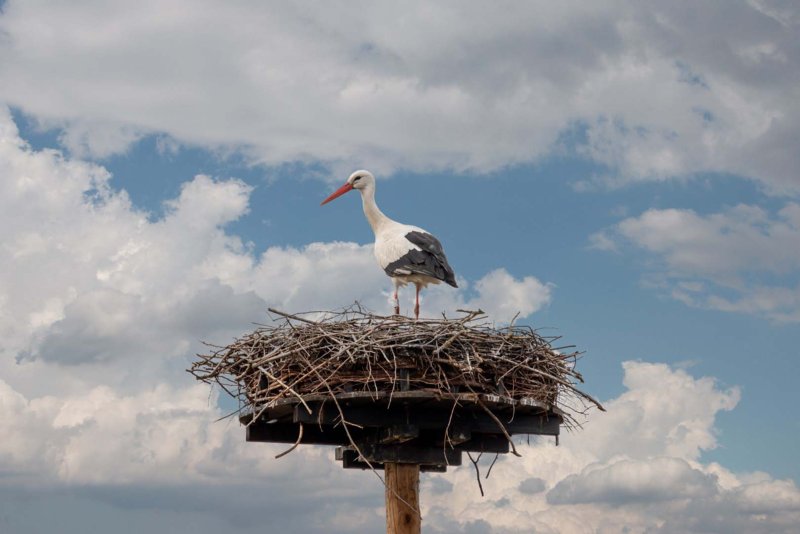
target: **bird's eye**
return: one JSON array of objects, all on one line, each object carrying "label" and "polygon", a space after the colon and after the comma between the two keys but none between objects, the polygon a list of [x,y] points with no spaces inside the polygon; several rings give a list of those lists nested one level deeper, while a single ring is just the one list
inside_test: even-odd
[{"label": "bird's eye", "polygon": [[362,176],[358,176],[353,179],[353,183],[356,183],[361,177]]}]

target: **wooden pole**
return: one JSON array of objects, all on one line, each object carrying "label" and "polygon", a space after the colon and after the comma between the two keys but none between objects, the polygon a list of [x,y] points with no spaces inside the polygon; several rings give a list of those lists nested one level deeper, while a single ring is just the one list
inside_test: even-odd
[{"label": "wooden pole", "polygon": [[387,534],[421,534],[421,519],[419,511],[419,465],[415,464],[395,463],[385,463],[385,476],[386,488],[385,492],[386,508]]}]

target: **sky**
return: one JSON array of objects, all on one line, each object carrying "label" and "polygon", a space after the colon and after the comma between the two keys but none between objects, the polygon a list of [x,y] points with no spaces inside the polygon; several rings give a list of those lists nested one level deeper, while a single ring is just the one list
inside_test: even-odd
[{"label": "sky", "polygon": [[[389,217],[425,228],[440,237],[460,285],[430,288],[423,294],[423,315],[481,307],[498,326],[517,320],[580,348],[585,391],[601,399],[608,412],[590,412],[582,429],[562,434],[559,446],[546,438],[520,441],[521,458],[501,457],[480,494],[470,465],[421,477],[423,529],[432,533],[792,532],[800,520],[800,417],[794,409],[800,332],[800,10],[792,1],[684,2],[362,2],[282,3],[167,0],[128,2],[0,1],[0,447],[0,532],[65,532],[376,532],[384,523],[382,483],[371,473],[340,469],[330,448],[303,447],[276,461],[280,446],[244,442],[244,429],[223,416],[231,403],[185,372],[204,341],[224,344],[268,320],[268,306],[291,312],[339,308],[358,301],[379,313],[388,312],[391,284],[372,258],[372,235],[354,192],[320,208],[319,203],[357,168],[376,174],[378,204]],[[401,293],[402,312],[411,312],[413,293]]]}]

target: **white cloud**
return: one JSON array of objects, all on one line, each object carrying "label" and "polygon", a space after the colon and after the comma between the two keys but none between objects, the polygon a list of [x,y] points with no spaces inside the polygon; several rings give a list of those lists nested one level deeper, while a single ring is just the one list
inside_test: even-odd
[{"label": "white cloud", "polygon": [[617,246],[613,239],[609,238],[608,235],[602,232],[598,232],[589,236],[589,248],[598,250],[609,251],[617,251]]},{"label": "white cloud", "polygon": [[[234,421],[215,421],[221,414],[206,385],[173,386],[161,383],[126,396],[107,386],[98,386],[73,395],[25,398],[0,379],[0,428],[8,438],[0,441],[0,469],[5,474],[0,489],[4,503],[49,500],[63,492],[73,497],[84,494],[92,507],[104,502],[113,505],[109,525],[140,509],[166,514],[191,512],[203,515],[214,509],[214,523],[198,526],[200,532],[214,532],[216,522],[248,532],[267,508],[277,515],[293,506],[292,501],[304,500],[319,511],[304,512],[303,525],[315,531],[338,502],[341,513],[353,513],[333,523],[333,532],[348,532],[370,524],[370,505],[355,506],[351,503],[368,503],[370,493],[381,490],[377,479],[362,485],[347,484],[347,474],[333,460],[330,448],[304,448],[279,462],[272,457],[286,446],[245,443],[243,429]],[[81,517],[74,509],[62,515],[61,532],[80,532]],[[147,531],[160,531],[168,521],[149,518]],[[3,509],[4,520],[19,516],[18,508]],[[24,529],[35,529],[41,518],[27,518]],[[280,494],[271,488],[274,484],[283,485]],[[329,483],[318,484],[319,476]]]},{"label": "white cloud", "polygon": [[800,204],[789,202],[774,214],[758,206],[738,205],[722,212],[702,215],[690,210],[668,209],[650,209],[639,216],[625,219],[607,231],[596,234],[590,238],[591,246],[603,250],[616,250],[627,244],[646,251],[654,261],[653,270],[659,277],[657,281],[674,298],[690,305],[714,309],[763,315],[777,321],[800,322]]},{"label": "white cloud", "polygon": [[[717,442],[713,427],[714,418],[718,412],[733,409],[739,401],[740,393],[737,388],[721,390],[712,378],[695,379],[683,370],[671,370],[666,364],[641,364],[633,362],[626,362],[622,364],[625,372],[623,382],[628,390],[605,406],[609,413],[602,415],[602,422],[592,422],[580,433],[592,454],[605,460],[622,453],[631,458],[646,458],[650,456],[668,456],[695,460],[699,459],[701,451],[716,448]],[[656,382],[671,401],[657,400],[656,393],[650,390]],[[619,442],[618,436],[626,436],[624,442]],[[609,433],[608,428],[614,428],[613,434]]]},{"label": "white cloud", "polygon": [[763,208],[749,205],[738,205],[723,212],[702,216],[690,210],[666,209],[662,210],[652,209],[638,217],[626,219],[618,225],[619,234],[651,252],[662,256],[671,270],[679,273],[724,276],[750,270],[770,272],[780,274],[800,269],[800,204],[789,203],[773,217]]},{"label": "white cloud", "polygon": [[651,460],[622,460],[601,466],[591,465],[578,474],[570,475],[558,483],[547,495],[548,503],[557,504],[601,503],[622,505],[639,502],[655,502],[668,500],[707,497],[717,492],[715,478],[693,468],[685,461],[678,458],[656,458]]},{"label": "white cloud", "polygon": [[306,7],[176,0],[127,3],[72,2],[62,6],[9,0],[0,19],[0,98],[34,116],[44,127],[63,126],[62,142],[80,154],[109,155],[145,134],[165,135],[180,143],[240,152],[261,163],[322,161],[336,175],[365,163],[382,174],[400,168],[486,171],[532,161],[563,147],[565,138],[578,138],[579,152],[609,167],[608,176],[596,179],[612,185],[713,171],[754,177],[773,192],[800,192],[796,143],[800,127],[795,88],[798,84],[797,8],[765,2],[721,6],[716,4],[643,6],[637,2],[611,1],[604,4],[536,2],[498,8],[481,3],[374,5],[325,4]]},{"label": "white cloud", "polygon": [[[64,128],[59,136],[59,142],[73,155],[80,157],[90,157],[103,158],[126,151],[131,145],[142,138],[145,135],[126,124],[115,124],[102,121],[84,121],[80,119],[75,119],[69,122],[69,128]],[[50,123],[48,128],[48,121],[39,121],[37,126],[43,130],[60,128],[59,121]]]},{"label": "white cloud", "polygon": [[762,481],[735,488],[733,492],[735,503],[745,512],[753,514],[766,514],[780,512],[800,512],[800,495],[795,484],[790,481]]},{"label": "white cloud", "polygon": [[521,481],[518,488],[521,493],[531,494],[535,494],[543,491],[547,488],[545,481],[537,477],[530,477]]},{"label": "white cloud", "polygon": [[[250,188],[237,180],[217,180],[201,175],[187,182],[159,220],[133,208],[124,192],[112,189],[105,169],[24,145],[7,114],[0,116],[0,252],[0,331],[3,335],[0,381],[0,519],[30,532],[47,524],[41,508],[68,510],[57,529],[85,532],[84,517],[98,518],[132,532],[189,524],[198,532],[263,532],[263,516],[276,517],[273,526],[283,531],[374,531],[382,526],[382,488],[372,474],[345,472],[332,460],[330,449],[304,447],[278,462],[271,458],[281,447],[246,443],[236,422],[215,422],[223,413],[206,387],[192,383],[184,371],[199,339],[224,341],[262,318],[267,304],[298,310],[347,304],[357,295],[376,310],[385,305],[385,277],[375,265],[369,247],[350,243],[314,243],[300,249],[272,247],[258,257],[224,226],[247,211]],[[755,532],[753,525],[788,531],[797,521],[797,487],[765,476],[739,476],[718,465],[703,465],[700,453],[717,445],[713,422],[718,411],[734,409],[739,392],[722,389],[710,378],[697,379],[659,364],[625,363],[625,393],[605,403],[609,411],[590,420],[583,431],[565,437],[562,448],[545,441],[525,449],[523,459],[502,458],[487,481],[488,499],[479,499],[468,466],[441,477],[425,477],[423,500],[426,524],[434,531],[511,532],[520,525],[545,531],[618,530],[625,524],[637,529],[675,524],[674,510],[687,524],[734,516],[741,532]],[[550,302],[550,287],[529,276],[516,279],[500,268],[474,283],[475,291],[431,288],[422,307],[429,310],[481,305],[497,314],[530,313]],[[592,488],[590,503],[555,504],[575,501],[575,488]],[[692,497],[706,505],[697,508],[669,496]],[[643,487],[649,492],[646,501],[625,498]],[[348,276],[355,268],[364,276]]]},{"label": "white cloud", "polygon": [[[563,436],[559,448],[548,440],[529,447],[521,446],[523,458],[502,457],[494,467],[489,478],[483,481],[487,497],[480,499],[470,465],[442,477],[453,485],[433,491],[431,479],[425,482],[422,502],[426,508],[427,526],[435,532],[459,531],[471,523],[483,520],[491,533],[551,532],[556,533],[610,532],[792,532],[800,515],[800,491],[792,481],[775,480],[763,474],[735,474],[719,465],[703,463],[700,454],[717,446],[713,421],[720,411],[734,409],[739,397],[737,390],[722,390],[711,378],[695,378],[662,364],[625,362],[625,393],[604,403],[608,412],[593,414],[584,430]],[[484,463],[484,474],[491,458]]]},{"label": "white cloud", "polygon": [[552,285],[542,283],[534,277],[527,276],[520,280],[515,280],[505,269],[496,269],[485,276],[476,283],[476,290],[480,293],[478,297],[469,301],[466,306],[473,309],[480,308],[494,316],[507,319],[512,317],[518,312],[523,319],[550,303]]},{"label": "white cloud", "polygon": [[740,296],[729,298],[716,295],[709,295],[705,301],[684,293],[679,295],[686,297],[691,304],[725,311],[763,315],[779,322],[793,323],[800,322],[800,283],[792,287],[774,287],[756,286],[749,289]]}]

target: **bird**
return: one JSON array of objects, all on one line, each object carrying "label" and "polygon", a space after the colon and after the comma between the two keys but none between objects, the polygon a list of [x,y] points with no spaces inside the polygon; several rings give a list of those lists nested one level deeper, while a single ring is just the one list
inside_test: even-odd
[{"label": "bird", "polygon": [[431,284],[446,283],[457,289],[455,274],[446,257],[440,241],[430,233],[418,227],[397,222],[384,215],[378,207],[375,200],[375,177],[367,170],[359,170],[352,173],[344,184],[324,200],[320,205],[324,205],[353,189],[361,193],[363,211],[375,235],[374,252],[378,264],[391,279],[394,286],[393,301],[395,314],[400,315],[398,289],[412,283],[416,286],[416,292],[414,314],[418,321],[420,308],[419,302],[420,290]]}]

